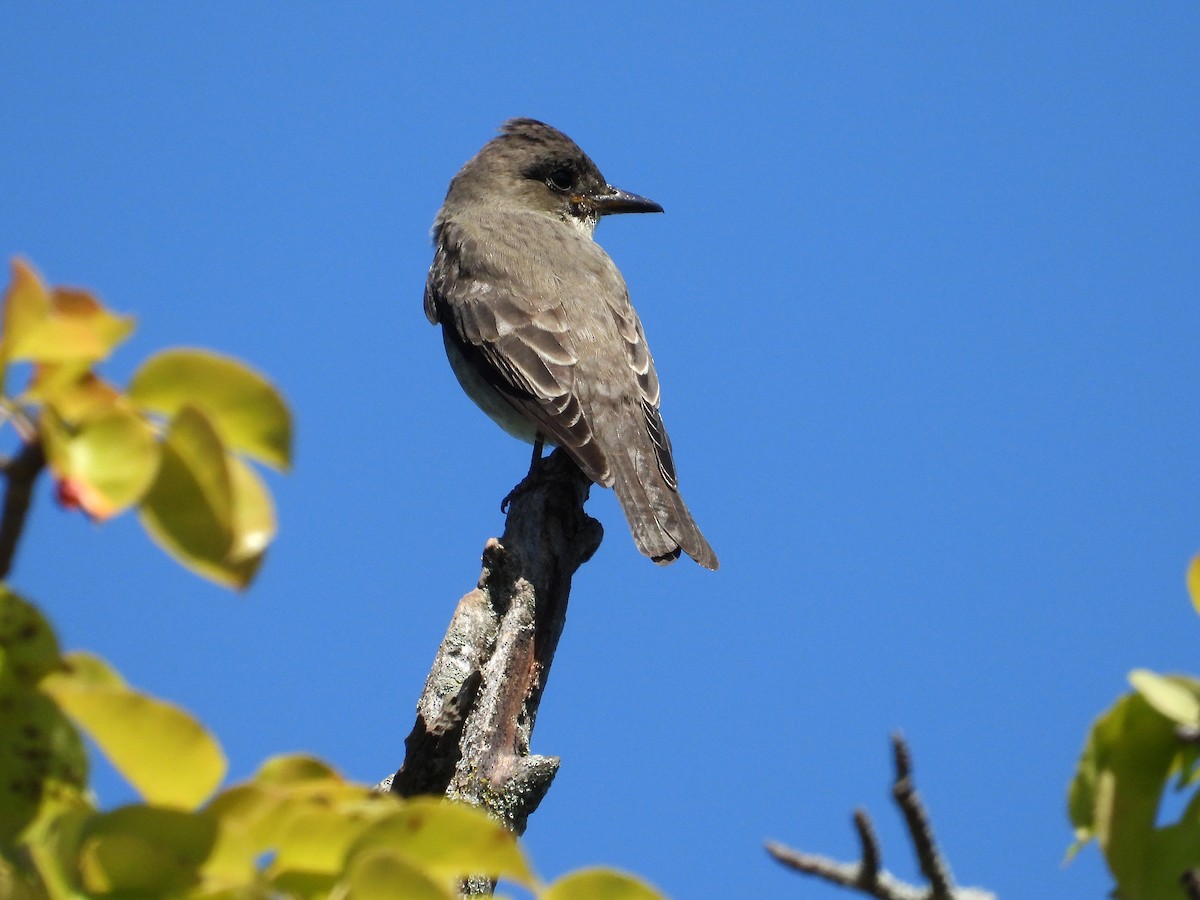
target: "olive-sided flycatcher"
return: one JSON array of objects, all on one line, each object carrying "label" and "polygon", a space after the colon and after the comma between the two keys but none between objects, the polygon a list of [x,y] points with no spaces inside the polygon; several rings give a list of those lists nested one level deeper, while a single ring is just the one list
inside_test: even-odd
[{"label": "olive-sided flycatcher", "polygon": [[533,119],[513,119],[454,176],[434,226],[435,253],[423,300],[429,321],[442,324],[444,343],[452,367],[465,392],[506,431],[539,447],[542,441],[563,448],[593,482],[615,490],[640,552],[665,565],[685,552],[702,566],[715,570],[719,563],[679,494],[671,444],[659,411],[660,387],[643,329],[619,269],[592,237],[599,218],[607,214],[663,211],[656,202],[609,186],[593,161],[564,133]]}]

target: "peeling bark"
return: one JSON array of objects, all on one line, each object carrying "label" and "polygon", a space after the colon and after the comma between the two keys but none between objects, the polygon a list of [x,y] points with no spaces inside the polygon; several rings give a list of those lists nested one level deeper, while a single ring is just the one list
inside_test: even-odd
[{"label": "peeling bark", "polygon": [[440,794],[482,807],[519,835],[546,793],[560,764],[558,757],[530,754],[530,742],[538,708],[565,620],[572,576],[599,548],[603,528],[582,510],[592,484],[566,455],[557,450],[539,464],[511,496],[503,537],[486,542],[479,584],[459,601],[419,700],[416,724],[406,741],[406,760],[386,787],[399,795]]}]

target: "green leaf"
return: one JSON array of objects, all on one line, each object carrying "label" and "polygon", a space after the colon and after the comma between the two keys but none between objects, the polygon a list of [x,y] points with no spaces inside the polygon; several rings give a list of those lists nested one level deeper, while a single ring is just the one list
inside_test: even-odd
[{"label": "green leaf", "polygon": [[[1178,758],[1179,745],[1175,723],[1156,710],[1140,693],[1125,695],[1094,723],[1069,792],[1069,809],[1078,842],[1074,849],[1093,837],[1098,840],[1123,900],[1151,900],[1177,894],[1179,868],[1173,869],[1167,881],[1157,861],[1163,854],[1177,863],[1188,846],[1171,832],[1154,828],[1160,801]],[[1200,847],[1196,855],[1184,868],[1200,864]]]},{"label": "green leaf", "polygon": [[138,692],[127,686],[101,659],[80,652],[67,656],[67,671],[49,676],[42,686],[94,741],[113,765],[150,803],[193,810],[212,793],[224,776],[227,762],[217,742],[194,718],[176,706]]},{"label": "green leaf", "polygon": [[129,391],[131,397],[148,408],[168,416],[174,415],[185,406],[195,406],[206,413],[227,445],[275,468],[286,470],[291,462],[291,417],[283,398],[265,377],[236,360],[207,351],[195,349],[175,349],[162,352],[149,359],[134,376]]},{"label": "green leaf", "polygon": [[443,885],[452,888],[462,879],[469,876],[504,878],[526,886],[533,886],[535,878],[513,834],[479,810],[468,806],[434,798],[418,797],[406,801],[399,808],[367,829],[349,851],[350,859],[371,848],[383,848],[397,851]]},{"label": "green leaf", "polygon": [[244,556],[245,543],[238,540],[236,529],[240,521],[255,517],[236,510],[235,487],[244,486],[243,476],[233,474],[231,459],[209,419],[197,409],[185,405],[169,424],[162,448],[162,455],[157,475],[140,508],[140,519],[151,537],[186,566],[220,584],[238,588],[245,587],[252,579],[262,559],[262,555]]},{"label": "green leaf", "polygon": [[200,883],[199,869],[213,848],[217,832],[216,824],[208,815],[146,806],[127,806],[104,815],[96,816],[85,828],[80,854],[80,870],[84,887],[90,896],[116,895],[169,896]]},{"label": "green leaf", "polygon": [[273,898],[308,898],[308,900],[323,900],[328,897],[336,881],[336,876],[330,873],[320,872],[308,872],[297,870],[288,870],[269,880]]},{"label": "green leaf", "polygon": [[78,855],[84,827],[96,814],[89,804],[79,802],[74,808],[55,811],[53,815],[43,817],[39,827],[32,828],[23,835],[23,848],[28,850],[29,869],[35,871],[45,889],[34,897],[67,898],[75,900],[82,897],[78,882]]},{"label": "green leaf", "polygon": [[60,664],[61,659],[57,639],[49,623],[34,606],[0,583],[0,696],[6,695],[16,688],[31,688]]},{"label": "green leaf", "polygon": [[448,890],[398,853],[384,849],[371,849],[355,857],[346,876],[335,888],[332,897],[348,897],[354,900],[392,900],[401,896],[407,900],[457,900],[459,892]]},{"label": "green leaf", "polygon": [[1132,686],[1160,713],[1176,723],[1186,725],[1200,725],[1200,684],[1191,679],[1159,675],[1148,670],[1138,669],[1131,672],[1128,679]]},{"label": "green leaf", "polygon": [[12,280],[4,299],[4,329],[2,357],[4,361],[31,360],[37,362],[97,361],[106,358],[114,347],[128,336],[134,326],[133,319],[114,315],[89,293],[72,289],[57,289],[48,293],[38,274],[25,262],[14,259]]},{"label": "green leaf", "polygon": [[1112,708],[1096,720],[1087,740],[1071,790],[1069,806],[1073,825],[1098,838],[1103,848],[1111,841],[1113,830],[1124,825],[1129,833],[1148,832],[1153,826],[1159,798],[1167,778],[1175,751],[1174,730],[1171,723],[1154,710],[1144,698],[1135,693],[1120,698]]},{"label": "green leaf", "polygon": [[87,777],[87,761],[78,732],[54,703],[37,688],[43,679],[62,664],[57,640],[48,622],[34,606],[0,584],[0,845],[9,842],[29,826],[46,821],[60,810],[79,806]]},{"label": "green leaf", "polygon": [[0,845],[7,844],[32,825],[50,820],[60,811],[78,807],[87,782],[87,764],[84,749],[78,733],[53,701],[40,692],[30,689],[7,692],[3,698],[3,713],[0,717]]},{"label": "green leaf", "polygon": [[539,900],[663,900],[663,896],[648,885],[630,875],[606,868],[592,868],[571,873],[556,881],[539,895]]},{"label": "green leaf", "polygon": [[114,403],[110,408],[96,413],[73,429],[69,428],[52,405],[45,406],[39,421],[39,427],[51,469],[87,514],[98,521],[108,519],[137,502],[147,490],[155,476],[159,459],[159,447],[153,430],[143,418],[123,405]]}]

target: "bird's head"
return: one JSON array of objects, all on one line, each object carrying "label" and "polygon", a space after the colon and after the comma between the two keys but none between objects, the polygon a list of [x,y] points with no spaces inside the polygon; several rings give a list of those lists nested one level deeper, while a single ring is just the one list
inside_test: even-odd
[{"label": "bird's head", "polygon": [[620,213],[663,212],[659,204],[647,198],[618,189],[608,183],[594,162],[568,136],[548,125],[532,119],[521,118],[508,121],[502,126],[500,135],[488,143],[460,171],[452,181],[446,199],[447,205],[478,203],[549,212],[590,232],[601,216]]}]

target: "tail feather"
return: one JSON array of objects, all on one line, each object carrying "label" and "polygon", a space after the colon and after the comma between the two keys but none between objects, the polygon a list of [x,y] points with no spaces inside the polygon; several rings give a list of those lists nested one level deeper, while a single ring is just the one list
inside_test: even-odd
[{"label": "tail feather", "polygon": [[716,555],[700,531],[678,491],[665,481],[657,461],[651,453],[649,459],[638,447],[628,447],[611,456],[610,462],[614,479],[613,486],[639,550],[657,563],[668,564],[678,558],[682,551],[702,566],[716,571],[719,564]]}]

